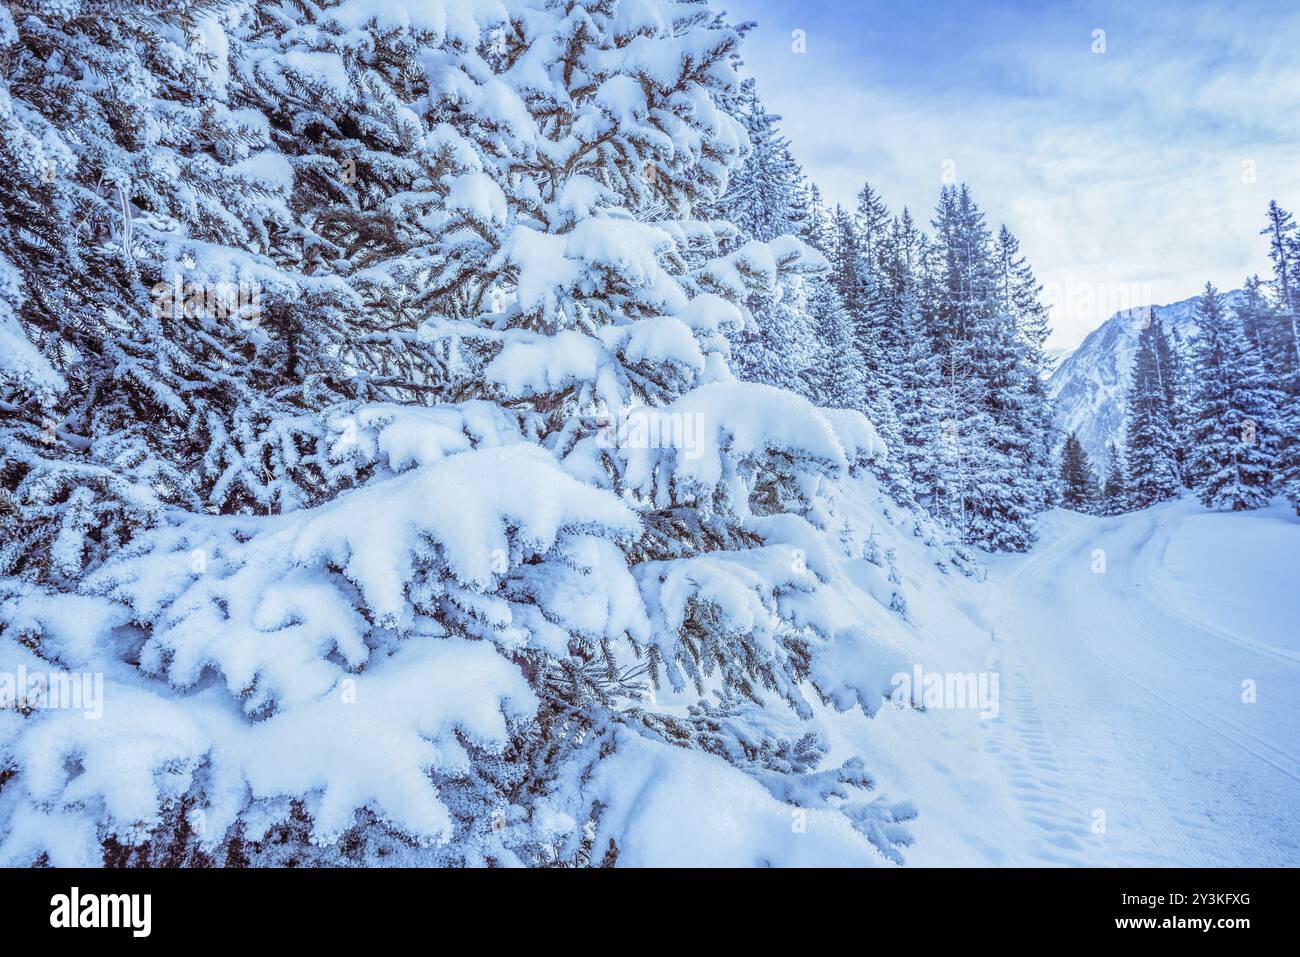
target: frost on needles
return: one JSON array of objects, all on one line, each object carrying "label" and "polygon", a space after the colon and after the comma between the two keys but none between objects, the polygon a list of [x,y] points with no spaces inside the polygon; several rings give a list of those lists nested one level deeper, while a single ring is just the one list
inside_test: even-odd
[{"label": "frost on needles", "polygon": [[[875,863],[901,860],[910,808],[882,798],[858,756],[830,764],[820,718],[828,708],[876,710],[908,656],[897,570],[880,557],[879,595],[862,593],[837,570],[836,483],[887,469],[885,443],[860,411],[820,409],[804,395],[732,376],[730,340],[757,330],[752,304],[816,298],[826,259],[792,235],[749,237],[716,211],[730,176],[750,154],[746,130],[732,112],[739,33],[700,2],[493,0],[418,3],[200,1],[182,15],[161,0],[102,5],[36,0],[34,13],[0,13],[7,82],[0,92],[6,221],[0,236],[0,522],[0,670],[103,674],[103,718],[24,701],[0,711],[0,861],[8,865],[399,862],[424,864]],[[689,442],[620,442],[621,428],[638,417],[664,416]],[[186,297],[191,288],[255,290],[252,308],[231,311]]]}]

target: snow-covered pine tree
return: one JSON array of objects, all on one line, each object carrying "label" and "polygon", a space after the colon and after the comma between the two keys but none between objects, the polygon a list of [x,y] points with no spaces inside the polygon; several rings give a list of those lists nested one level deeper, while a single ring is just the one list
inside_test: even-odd
[{"label": "snow-covered pine tree", "polygon": [[899,310],[909,281],[905,271],[906,250],[897,248],[897,243],[909,241],[900,224],[891,223],[888,210],[878,193],[867,183],[858,193],[856,210],[850,221],[856,258],[855,299],[848,301],[855,318],[856,335],[866,363],[866,372],[875,392],[891,399],[889,413],[892,417],[900,347]]},{"label": "snow-covered pine tree", "polygon": [[1259,356],[1250,343],[1235,312],[1223,308],[1215,288],[1208,282],[1196,311],[1200,331],[1195,342],[1196,390],[1190,407],[1190,444],[1188,460],[1195,493],[1207,508],[1239,510],[1266,506],[1271,495],[1277,441],[1276,413],[1279,395],[1270,383]]},{"label": "snow-covered pine tree", "polygon": [[[873,311],[878,284],[877,275],[867,257],[867,248],[854,215],[838,205],[831,220],[830,273],[831,283],[851,324],[854,355],[851,360],[836,359],[836,366],[843,366],[848,360],[858,365],[857,379],[861,380],[864,404],[860,409],[870,418],[887,444],[893,446],[901,443],[897,414],[893,406],[888,351]],[[902,496],[909,497],[905,473],[887,467],[887,477]]]},{"label": "snow-covered pine tree", "polygon": [[843,277],[838,270],[836,223],[817,186],[804,178],[799,193],[804,214],[799,237],[807,246],[823,254],[829,264],[827,272],[809,281],[806,285],[808,320],[817,344],[816,360],[807,372],[806,378],[813,400],[820,405],[837,408],[866,408],[867,386],[863,362],[854,340],[853,320],[840,293]]},{"label": "snow-covered pine tree", "polygon": [[1162,322],[1151,308],[1148,317],[1155,353],[1155,372],[1158,383],[1164,395],[1165,411],[1170,433],[1173,438],[1175,460],[1180,481],[1187,485],[1185,462],[1188,441],[1186,412],[1188,384],[1183,360],[1174,342],[1166,333]]},{"label": "snow-covered pine tree", "polygon": [[[1290,213],[1280,207],[1276,200],[1271,200],[1267,211],[1266,224],[1261,230],[1261,235],[1266,236],[1269,242],[1269,256],[1274,268],[1274,290],[1277,302],[1286,317],[1294,320],[1300,310],[1300,233]],[[1300,353],[1300,332],[1293,320],[1290,324],[1294,348]]]},{"label": "snow-covered pine tree", "polygon": [[[993,239],[967,188],[944,187],[934,220],[936,277],[927,320],[935,352],[943,357],[946,394],[966,394],[975,401],[975,409],[961,414],[972,421],[973,431],[957,444],[965,450],[960,457],[946,456],[948,462],[962,461],[963,476],[957,481],[945,481],[948,496],[959,485],[966,499],[958,511],[965,540],[996,550],[1024,550],[1034,542],[1033,517],[1045,507],[1051,471],[1045,458],[1041,385],[1032,382],[1041,372],[1029,361],[1027,331],[1021,329],[1014,300],[1010,311],[1000,292],[998,266]],[[1027,285],[1016,282],[1023,295],[1036,297],[1037,287],[1030,274]],[[952,379],[957,375],[970,376],[970,382],[957,389]]]},{"label": "snow-covered pine tree", "polygon": [[1277,490],[1300,512],[1300,236],[1290,214],[1272,201],[1268,210],[1267,223],[1262,233],[1268,236],[1274,275],[1270,285],[1272,291],[1271,302],[1262,303],[1258,284],[1247,292],[1254,293],[1243,307],[1242,318],[1248,335],[1256,345],[1267,370],[1281,395],[1278,417],[1279,444],[1275,466]]},{"label": "snow-covered pine tree", "polygon": [[933,408],[938,417],[937,441],[932,458],[937,479],[935,487],[928,495],[933,513],[954,527],[965,542],[972,540],[972,504],[984,475],[993,427],[991,417],[983,405],[983,386],[967,362],[951,354],[939,360],[938,380],[933,393]]},{"label": "snow-covered pine tree", "polygon": [[[769,242],[783,236],[799,234],[805,226],[801,199],[803,176],[777,126],[781,117],[767,112],[760,101],[753,78],[743,81],[736,108],[748,135],[750,150],[743,164],[729,179],[728,188],[719,205],[718,214],[737,228],[736,246],[754,240]],[[755,327],[733,338],[733,370],[742,379],[786,388],[817,400],[807,382],[817,360],[817,342],[807,302],[808,291],[801,276],[786,274],[771,292],[763,291],[750,296],[746,303]]]},{"label": "snow-covered pine tree", "polygon": [[880,274],[887,254],[884,248],[892,233],[890,214],[882,196],[866,182],[857,194],[853,219],[861,258],[874,275],[876,282],[882,281]]},{"label": "snow-covered pine tree", "polygon": [[1097,495],[1096,476],[1086,453],[1075,432],[1071,432],[1066,438],[1061,456],[1060,477],[1062,485],[1061,503],[1064,507],[1081,512],[1090,512],[1095,508]]},{"label": "snow-covered pine tree", "polygon": [[[859,208],[853,222],[859,252],[860,286],[865,297],[849,310],[854,319],[855,342],[862,362],[867,401],[863,409],[891,449],[904,443],[897,406],[901,376],[903,311],[907,306],[909,277],[904,274],[903,252],[894,245],[899,237],[890,226],[887,209],[868,185],[859,194]],[[886,478],[898,498],[909,501],[915,497],[910,474],[901,466],[888,465]],[[871,238],[865,236],[863,229],[870,230]]]},{"label": "snow-covered pine tree", "polygon": [[51,3],[43,14],[21,17],[6,38],[12,148],[25,153],[17,165],[40,170],[40,192],[5,199],[11,209],[30,205],[4,253],[22,279],[19,323],[68,386],[33,424],[32,396],[10,396],[12,438],[0,452],[7,493],[17,504],[20,548],[5,555],[4,571],[29,570],[48,580],[85,572],[166,507],[225,512],[278,511],[320,501],[326,481],[298,425],[351,391],[342,359],[342,311],[357,312],[363,303],[346,284],[312,276],[298,268],[311,232],[290,210],[291,166],[273,147],[266,117],[231,102],[231,68],[243,55],[239,32],[228,28],[248,14],[247,4],[208,0],[183,7],[157,0],[132,0],[107,13],[97,5]]},{"label": "snow-covered pine tree", "polygon": [[[932,353],[930,341],[925,332],[920,302],[919,260],[924,237],[917,228],[907,208],[893,218],[884,237],[873,242],[875,282],[868,324],[880,341],[876,380],[890,398],[890,419],[897,418],[897,427],[892,426],[896,487],[907,499],[915,499],[919,489],[933,488],[933,467],[922,463],[923,447],[936,439],[937,420],[931,407],[938,365]],[[884,214],[883,204],[876,200],[868,187],[862,188],[860,218]]]},{"label": "snow-covered pine tree", "polygon": [[849,211],[837,205],[831,217],[831,246],[828,255],[831,265],[830,276],[846,307],[856,317],[869,297],[870,272],[864,257],[858,229],[853,217]]},{"label": "snow-covered pine tree", "polygon": [[1100,505],[1102,514],[1115,515],[1124,512],[1127,508],[1127,492],[1123,451],[1113,442],[1108,442],[1104,481],[1102,485]]},{"label": "snow-covered pine tree", "polygon": [[1300,517],[1300,392],[1289,390],[1279,390],[1280,405],[1276,421],[1279,434],[1279,445],[1274,466],[1276,492],[1292,505]]},{"label": "snow-covered pine tree", "polygon": [[1035,542],[1034,518],[1045,506],[1049,475],[1039,462],[1044,424],[1031,405],[1029,368],[1023,363],[1023,348],[1016,334],[1014,319],[999,310],[978,320],[971,353],[979,359],[977,376],[984,385],[984,404],[989,423],[984,451],[970,504],[968,533],[973,540],[992,550],[1023,551]]},{"label": "snow-covered pine tree", "polygon": [[749,139],[749,151],[743,163],[729,178],[728,187],[719,204],[721,212],[745,238],[767,242],[787,234],[798,234],[803,230],[806,213],[803,206],[804,177],[791,152],[788,141],[779,131],[780,116],[767,111],[758,95],[755,80],[749,78],[742,82],[737,102],[737,117],[742,123]]},{"label": "snow-covered pine tree", "polygon": [[901,441],[892,452],[893,459],[907,476],[909,489],[920,504],[933,511],[936,507],[936,492],[942,485],[939,460],[945,415],[940,411],[941,359],[933,354],[929,338],[925,334],[924,323],[918,298],[919,290],[914,288],[906,292],[901,303],[899,323],[901,344],[894,389]]},{"label": "snow-covered pine tree", "polygon": [[1247,339],[1262,359],[1268,362],[1272,358],[1280,337],[1285,337],[1284,326],[1279,313],[1272,302],[1268,285],[1257,275],[1252,275],[1242,284],[1242,297],[1234,308]]},{"label": "snow-covered pine tree", "polygon": [[[874,639],[831,582],[821,490],[884,453],[873,427],[857,413],[822,411],[791,393],[730,378],[727,337],[743,326],[745,302],[810,262],[798,241],[729,243],[735,228],[692,216],[715,203],[745,152],[744,130],[716,104],[733,86],[736,33],[699,2],[525,1],[377,6],[367,1],[215,5],[200,22],[173,21],[161,2],[82,15],[74,1],[2,32],[11,65],[6,133],[57,154],[54,186],[5,205],[49,217],[4,234],[3,334],[26,336],[28,351],[5,364],[6,418],[58,407],[52,434],[83,437],[4,466],[7,493],[51,509],[48,555],[0,578],[0,671],[63,669],[104,675],[102,720],[60,710],[0,711],[0,863],[651,863],[709,849],[709,861],[863,863],[897,857],[906,810],[874,799],[859,759],[826,768],[816,705],[875,710],[904,658]],[[251,330],[218,310],[153,311],[152,289],[174,272],[188,282],[257,281],[267,317]],[[85,209],[89,239],[32,268],[71,210]],[[104,297],[62,311],[55,294],[96,278]],[[114,526],[93,510],[111,497],[140,516]],[[790,841],[790,807],[807,810],[807,833]]]},{"label": "snow-covered pine tree", "polygon": [[1022,349],[1018,364],[1018,373],[1022,377],[1024,407],[1021,411],[1020,430],[1028,435],[1030,483],[1041,491],[1040,508],[1048,508],[1055,504],[1053,479],[1054,461],[1052,453],[1056,434],[1051,400],[1047,393],[1048,364],[1044,347],[1050,331],[1048,310],[1041,297],[1042,289],[1025,257],[1021,255],[1019,241],[1006,226],[1001,225],[996,239],[995,254],[1003,312],[1014,320],[1017,340]]},{"label": "snow-covered pine tree", "polygon": [[817,359],[808,374],[808,382],[817,403],[825,407],[862,410],[868,406],[868,386],[860,353],[856,345],[852,320],[837,291],[829,280],[820,277],[809,282],[808,307],[817,343]]},{"label": "snow-covered pine tree", "polygon": [[1182,486],[1178,463],[1177,433],[1172,422],[1166,376],[1162,375],[1160,341],[1163,336],[1159,321],[1149,316],[1140,330],[1127,397],[1125,428],[1125,446],[1127,474],[1126,487],[1130,506],[1139,509],[1177,496]]},{"label": "snow-covered pine tree", "polygon": [[805,244],[820,252],[829,259],[834,248],[833,224],[831,215],[816,184],[805,179],[801,193],[804,213],[803,224],[799,237]]},{"label": "snow-covered pine tree", "polygon": [[[1277,436],[1274,476],[1274,490],[1300,509],[1300,363],[1291,336],[1290,323],[1283,303],[1275,293],[1281,286],[1280,278],[1267,285],[1257,276],[1251,276],[1243,285],[1244,296],[1236,303],[1235,312],[1251,350],[1258,356],[1270,384],[1278,391],[1274,424]],[[1279,275],[1287,267],[1279,265]]]}]

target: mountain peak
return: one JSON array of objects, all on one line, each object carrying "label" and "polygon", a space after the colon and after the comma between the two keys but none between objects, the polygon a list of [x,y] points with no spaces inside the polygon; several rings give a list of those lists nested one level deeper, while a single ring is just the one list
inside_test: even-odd
[{"label": "mountain peak", "polygon": [[[1096,467],[1105,462],[1107,442],[1122,442],[1127,389],[1139,333],[1152,307],[1178,349],[1182,350],[1200,332],[1196,320],[1196,303],[1202,298],[1198,295],[1165,305],[1131,307],[1117,312],[1086,336],[1077,349],[1064,355],[1049,377],[1049,393],[1055,405],[1055,424],[1064,433],[1075,432]],[[1219,294],[1225,306],[1235,307],[1245,295],[1244,290],[1236,289]]]}]

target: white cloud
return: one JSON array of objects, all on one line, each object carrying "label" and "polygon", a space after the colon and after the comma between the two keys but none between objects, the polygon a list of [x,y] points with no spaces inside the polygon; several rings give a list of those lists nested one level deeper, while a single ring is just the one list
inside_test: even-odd
[{"label": "white cloud", "polygon": [[[1205,6],[1099,7],[1084,15],[1018,7],[906,5],[817,4],[798,10],[763,0],[743,0],[728,7],[735,17],[760,21],[743,52],[768,107],[784,116],[783,128],[805,168],[831,200],[850,204],[864,180],[881,190],[895,210],[907,204],[919,220],[928,221],[939,189],[941,161],[952,158],[992,224],[1004,222],[1017,234],[1041,281],[1053,289],[1094,287],[1096,306],[1058,310],[1053,346],[1071,345],[1108,316],[1105,289],[1141,283],[1157,303],[1187,298],[1209,280],[1226,289],[1236,287],[1252,272],[1268,273],[1266,245],[1258,233],[1270,197],[1300,212],[1300,13],[1272,4],[1228,13]],[[795,26],[807,30],[808,53],[791,53],[788,34]],[[1106,29],[1105,54],[1090,53],[1093,28]]]}]

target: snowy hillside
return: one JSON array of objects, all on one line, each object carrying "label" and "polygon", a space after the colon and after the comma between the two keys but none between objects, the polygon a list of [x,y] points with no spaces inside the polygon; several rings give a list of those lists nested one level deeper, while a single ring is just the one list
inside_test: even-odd
[{"label": "snowy hillside", "polygon": [[[1119,311],[1086,337],[1080,345],[1061,359],[1049,378],[1049,393],[1054,403],[1055,423],[1064,435],[1075,431],[1093,463],[1104,463],[1107,441],[1122,442],[1127,389],[1140,331],[1149,314],[1147,306]],[[1155,308],[1155,315],[1182,347],[1196,335],[1196,307],[1198,296]],[[1229,308],[1241,301],[1243,294],[1240,289],[1221,294],[1224,306]]]}]

